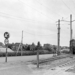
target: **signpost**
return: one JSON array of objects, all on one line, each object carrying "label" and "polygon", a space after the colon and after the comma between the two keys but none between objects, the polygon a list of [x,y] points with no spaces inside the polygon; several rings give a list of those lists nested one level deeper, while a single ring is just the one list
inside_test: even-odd
[{"label": "signpost", "polygon": [[39,68],[39,51],[41,47],[40,46],[40,42],[38,42],[37,45],[37,68]]},{"label": "signpost", "polygon": [[37,50],[37,68],[39,68],[39,50]]},{"label": "signpost", "polygon": [[7,62],[7,51],[9,40],[8,41],[9,35],[9,33],[7,32],[5,32],[4,35],[5,40],[4,41],[6,48],[6,55],[5,62]]}]

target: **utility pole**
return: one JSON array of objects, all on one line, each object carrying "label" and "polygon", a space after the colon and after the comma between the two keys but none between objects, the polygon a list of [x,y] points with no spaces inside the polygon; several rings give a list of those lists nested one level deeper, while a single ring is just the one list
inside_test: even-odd
[{"label": "utility pole", "polygon": [[72,54],[73,50],[72,52],[72,46],[71,42],[72,38],[72,14],[70,14],[70,50]]},{"label": "utility pole", "polygon": [[60,55],[60,18],[58,21],[58,34],[57,32],[58,38],[58,46],[57,51],[57,55]]},{"label": "utility pole", "polygon": [[21,45],[21,55],[22,57],[22,53],[23,49],[22,50],[23,44],[23,32],[22,30],[22,34]]},{"label": "utility pole", "polygon": [[72,40],[72,13],[70,16],[70,40]]},{"label": "utility pole", "polygon": [[40,42],[38,42],[37,45],[37,68],[39,68],[39,51],[41,48]]},{"label": "utility pole", "polygon": [[71,55],[73,51],[72,52],[73,48],[72,50],[72,45],[71,40],[73,39],[72,35],[73,37],[73,31],[72,26],[72,22],[74,22],[75,20],[72,20],[72,14],[70,14],[70,21],[62,20],[60,21],[70,22],[70,42],[69,40],[70,44],[69,42],[70,47],[70,51]]},{"label": "utility pole", "polygon": [[72,26],[72,22],[74,22],[75,20],[72,20],[72,14],[70,14],[70,21],[67,21],[63,20],[61,21],[70,22],[70,50],[72,53],[72,47],[71,42],[73,33]]}]

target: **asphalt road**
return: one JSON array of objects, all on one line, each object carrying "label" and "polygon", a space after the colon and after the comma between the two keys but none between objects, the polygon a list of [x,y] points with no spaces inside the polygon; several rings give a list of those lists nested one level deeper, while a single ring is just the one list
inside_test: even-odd
[{"label": "asphalt road", "polygon": [[[7,57],[7,62],[11,62],[22,61],[26,61],[27,62],[28,61],[37,60],[37,55],[32,55],[34,56],[17,56],[11,57]],[[54,55],[52,54],[46,54],[44,55],[39,55],[39,59],[45,59],[50,58]],[[6,62],[5,61],[6,57],[0,57],[0,63]]]},{"label": "asphalt road", "polygon": [[[30,67],[29,68],[25,62],[34,60],[38,60],[36,58],[38,57],[35,55],[33,56],[23,56],[9,57],[7,59],[7,63],[5,63],[5,57],[0,57],[0,75],[35,75],[33,72],[33,71]],[[47,55],[40,55],[39,58],[41,59],[45,59],[50,58],[54,55],[50,54],[45,54]]]},{"label": "asphalt road", "polygon": [[[53,61],[52,63],[50,62],[48,66],[47,65],[47,63],[44,65],[42,65],[46,67],[43,67],[43,69],[37,69],[37,66],[35,65],[33,65],[29,63],[30,64],[24,62],[35,60],[36,60],[37,56],[36,58],[36,55],[33,56],[22,56],[12,57],[8,57],[8,63],[2,63],[5,62],[5,57],[1,57],[0,60],[0,75],[51,75],[49,74],[54,75],[61,75],[59,74],[64,75],[75,75],[75,73],[73,74],[74,73],[65,72],[65,70],[71,67],[73,66],[71,65],[75,65],[75,60],[74,62],[75,57],[73,58],[67,58]],[[47,55],[40,55],[40,59],[45,59],[50,58],[54,55],[50,54],[45,54]],[[49,69],[51,68],[50,65],[54,65],[52,66],[56,65],[55,66],[57,65],[57,67],[54,67],[57,69],[53,70]],[[66,60],[67,64],[65,62]],[[61,65],[60,67],[58,66]],[[48,67],[47,69],[46,66]],[[66,65],[68,66],[65,66]]]}]

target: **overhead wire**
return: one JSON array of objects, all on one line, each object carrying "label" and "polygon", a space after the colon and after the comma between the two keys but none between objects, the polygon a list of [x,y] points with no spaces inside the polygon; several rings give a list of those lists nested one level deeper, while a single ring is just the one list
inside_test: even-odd
[{"label": "overhead wire", "polygon": [[[36,0],[39,4],[52,11],[51,9],[42,3]],[[53,11],[54,14],[55,12],[58,16],[62,16],[58,14],[58,13]]]},{"label": "overhead wire", "polygon": [[[41,35],[32,33],[30,32],[32,31],[28,32],[24,30],[26,34],[27,33],[31,35],[35,35],[42,36],[51,36],[49,35],[43,35],[39,34]],[[0,15],[0,16],[8,18],[10,18],[14,19],[15,18],[8,15],[10,14],[8,14],[2,13],[9,16]]]},{"label": "overhead wire", "polygon": [[[38,36],[43,36],[47,37],[48,36],[52,36],[50,35],[43,35],[34,33],[30,32],[32,31],[28,32],[24,30],[25,33],[35,36],[37,35]],[[52,33],[52,35],[53,35],[53,34]]]},{"label": "overhead wire", "polygon": [[[73,13],[69,7],[67,6],[65,2],[63,2],[68,9]],[[27,32],[28,33],[32,35],[34,35],[34,34]],[[37,10],[37,11],[41,13],[41,12]],[[41,5],[43,5],[42,3]],[[45,36],[47,36],[46,34]],[[39,2],[38,1],[38,3],[39,3]],[[29,6],[29,5],[28,4],[28,6]],[[42,12],[42,14],[43,14],[43,13]]]},{"label": "overhead wire", "polygon": [[[28,21],[29,22],[30,21],[34,23],[37,22],[37,21],[31,19],[28,19],[24,18],[11,15],[4,13],[5,12],[0,12],[1,13],[1,14],[0,13],[0,16],[13,19],[24,21]],[[3,14],[5,15],[1,15],[2,13]],[[40,21],[38,21],[38,22],[42,22]]]},{"label": "overhead wire", "polygon": [[74,13],[66,3],[62,0],[61,0],[68,9],[74,14]]},{"label": "overhead wire", "polygon": [[[43,22],[39,21],[31,20],[30,18],[29,20],[27,19],[14,16],[4,13],[0,12],[1,14],[5,14],[4,15],[0,15],[2,17],[14,19],[27,22],[30,23],[28,22],[35,24],[36,23],[37,25],[37,22],[39,22],[43,24]],[[45,22],[44,23],[45,25]]]},{"label": "overhead wire", "polygon": [[62,19],[67,19],[71,17],[68,16],[66,17],[62,17]]},{"label": "overhead wire", "polygon": [[75,4],[74,0],[71,1]]},{"label": "overhead wire", "polygon": [[[75,5],[75,1],[73,0],[71,0],[74,5]],[[74,13],[73,15],[75,15]],[[75,9],[75,6],[74,7]]]},{"label": "overhead wire", "polygon": [[[25,20],[25,18],[20,17],[16,17],[2,12],[0,12],[1,13],[6,15],[0,15],[0,16],[4,17],[9,18],[20,20]],[[37,35],[29,32],[28,32],[26,32],[32,35]],[[36,9],[36,10],[47,17],[47,16]],[[38,35],[41,36],[50,36],[48,35]]]},{"label": "overhead wire", "polygon": [[[51,9],[43,4],[36,0],[40,5],[42,5],[48,9],[51,10]],[[59,15],[56,11],[55,13],[60,16],[62,15]],[[69,17],[67,16],[65,19],[67,19]],[[71,10],[68,6],[67,7]],[[75,2],[73,0],[71,1]],[[65,5],[67,4],[65,3],[64,1]],[[54,12],[54,11],[53,10],[53,12]],[[63,16],[63,18],[64,18],[64,17]]]},{"label": "overhead wire", "polygon": [[[7,13],[0,12],[0,13],[2,13],[0,15],[0,16],[8,18],[20,20],[25,21],[27,20],[25,18],[21,18],[11,15],[7,14]],[[5,15],[1,15],[2,14],[3,14]],[[30,19],[29,20],[30,22]],[[32,21],[32,20],[31,19],[31,21]]]},{"label": "overhead wire", "polygon": [[54,19],[41,12],[32,6],[29,5],[24,2],[21,1],[21,0],[17,0],[25,4],[29,7],[33,9],[46,17],[53,21],[54,21]]}]

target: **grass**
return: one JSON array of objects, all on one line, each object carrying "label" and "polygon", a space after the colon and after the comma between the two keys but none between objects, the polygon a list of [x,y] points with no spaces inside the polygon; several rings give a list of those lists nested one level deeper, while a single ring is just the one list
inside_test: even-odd
[{"label": "grass", "polygon": [[[52,62],[56,60],[62,59],[70,56],[68,55],[65,56],[61,55],[60,56],[52,57],[47,59],[43,59],[39,60],[39,64],[44,64],[46,62]],[[38,61],[34,60],[30,62],[35,65],[38,63],[36,62]]]},{"label": "grass", "polygon": [[[35,51],[22,51],[22,56],[25,56],[34,55],[38,54],[37,53],[36,49]],[[7,55],[10,56],[21,56],[21,51],[17,52],[19,53],[13,52],[7,52]],[[41,50],[40,49],[39,54],[51,54],[51,52],[49,52],[46,50]],[[0,57],[5,57],[6,56],[6,52],[0,52]]]}]

